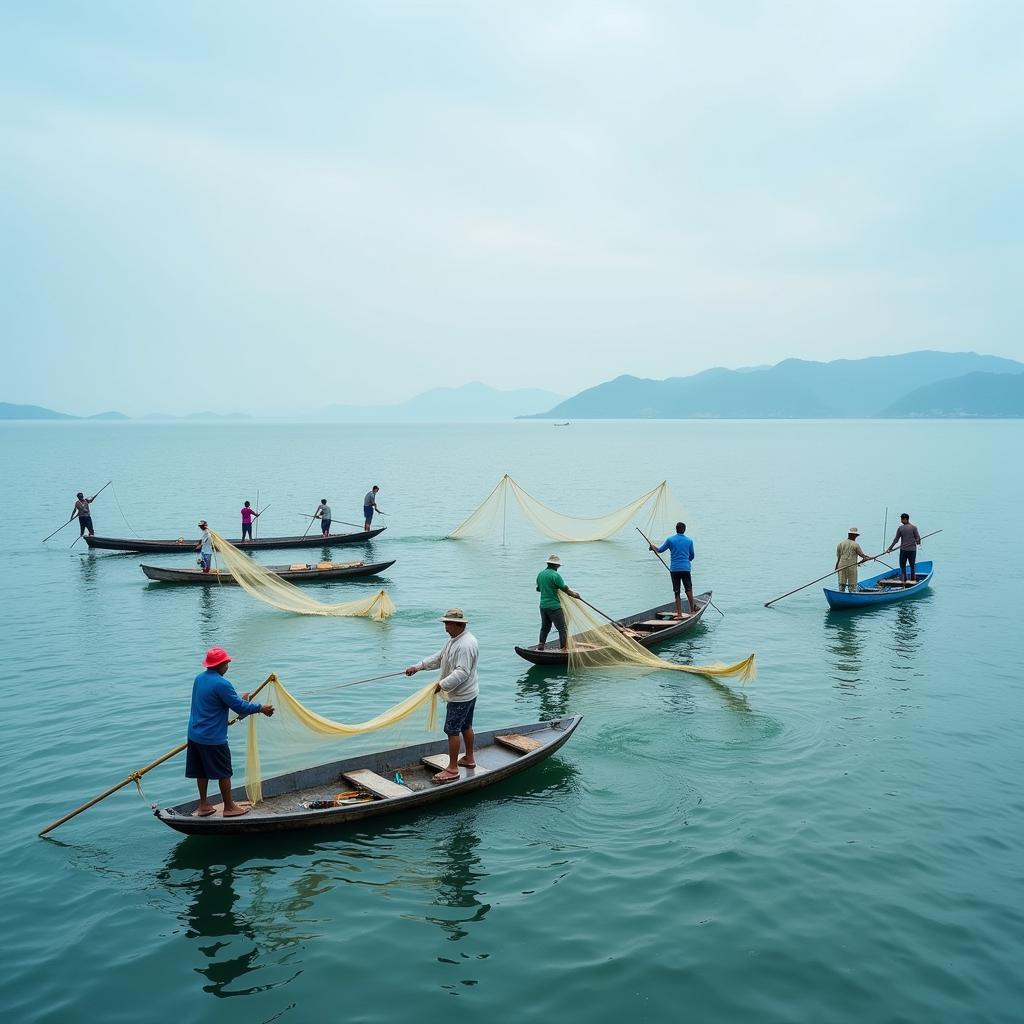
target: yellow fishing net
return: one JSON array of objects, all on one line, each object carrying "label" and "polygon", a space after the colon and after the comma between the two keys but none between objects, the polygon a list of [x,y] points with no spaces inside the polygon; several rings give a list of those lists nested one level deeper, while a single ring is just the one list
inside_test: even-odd
[{"label": "yellow fishing net", "polygon": [[559,600],[564,613],[569,634],[568,649],[570,670],[592,667],[635,665],[651,669],[664,669],[711,677],[734,677],[744,682],[756,677],[756,660],[753,654],[744,660],[730,665],[718,663],[704,666],[686,665],[662,659],[638,643],[628,628],[615,625],[593,612],[578,600],[560,591]]},{"label": "yellow fishing net", "polygon": [[370,617],[376,621],[383,621],[394,613],[396,607],[383,589],[370,597],[355,601],[330,604],[318,602],[290,583],[256,562],[214,531],[210,530],[216,555],[240,586],[255,598],[280,610],[303,615]]},{"label": "yellow fishing net", "polygon": [[[274,675],[253,699],[274,706],[275,714],[271,719],[257,713],[247,718],[247,756],[245,782],[248,799],[255,804],[262,800],[262,771],[261,744],[270,747],[275,770],[294,770],[296,757],[303,749],[328,740],[355,737],[392,728],[407,720],[415,718],[423,731],[435,731],[439,694],[435,692],[435,680],[419,689],[388,709],[361,723],[349,724],[332,720],[308,708],[296,699]],[[390,749],[404,744],[395,741],[393,732],[387,740],[378,745],[378,749]]]},{"label": "yellow fishing net", "polygon": [[448,536],[451,540],[472,537],[491,540],[504,527],[511,498],[531,524],[548,537],[562,542],[583,542],[607,539],[634,519],[646,505],[650,507],[644,521],[645,531],[652,536],[662,536],[675,531],[675,524],[683,518],[682,508],[665,481],[622,508],[599,517],[583,518],[569,516],[552,509],[529,494],[506,473],[479,508]]}]

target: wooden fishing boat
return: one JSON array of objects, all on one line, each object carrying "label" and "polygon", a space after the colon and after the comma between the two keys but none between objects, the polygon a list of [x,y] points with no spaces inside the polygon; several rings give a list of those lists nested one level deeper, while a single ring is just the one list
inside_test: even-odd
[{"label": "wooden fishing boat", "polygon": [[[699,622],[711,601],[712,595],[710,591],[695,596],[697,611],[679,620],[673,618],[675,611],[674,602],[666,604],[616,620],[616,624],[627,631],[642,646],[650,648],[687,632]],[[515,652],[521,657],[535,664],[548,665],[566,665],[568,661],[568,651],[551,645],[550,639],[543,651],[536,645],[525,647],[515,646]],[[572,637],[576,644],[587,643],[587,632]],[[554,640],[557,645],[557,633]]]},{"label": "wooden fishing boat", "polygon": [[[385,562],[367,563],[359,561],[344,563],[325,562],[282,565],[270,565],[263,567],[283,579],[293,582],[311,582],[375,575],[394,565],[395,560]],[[151,580],[169,583],[194,584],[237,584],[233,574],[225,570],[211,569],[209,574],[197,569],[183,569],[140,564],[141,571]]]},{"label": "wooden fishing boat", "polygon": [[[229,541],[236,548],[246,551],[288,548],[312,548],[357,543],[367,541],[381,534],[387,527],[345,534],[332,534],[325,538],[319,533],[302,536],[261,538],[254,540],[233,539]],[[194,550],[198,544],[198,538],[179,538],[175,540],[151,540],[86,536],[85,540],[89,548],[140,553],[169,553]]]},{"label": "wooden fishing boat", "polygon": [[857,592],[842,592],[828,588],[823,588],[827,602],[832,608],[853,609],[889,603],[917,596],[929,586],[933,572],[933,563],[929,561],[919,561],[916,567],[917,582],[906,585],[902,583],[899,569],[893,569],[859,582]]},{"label": "wooden fishing boat", "polygon": [[[583,716],[571,716],[560,719],[476,733],[475,768],[460,768],[460,779],[434,784],[433,775],[448,764],[446,738],[383,752],[360,755],[262,781],[263,800],[244,816],[225,818],[219,813],[203,818],[194,816],[197,799],[169,808],[154,807],[154,816],[171,828],[190,835],[245,835],[342,825],[372,817],[418,808],[474,792],[532,767],[559,749],[571,736]],[[244,786],[231,791],[234,800],[246,800]]]}]

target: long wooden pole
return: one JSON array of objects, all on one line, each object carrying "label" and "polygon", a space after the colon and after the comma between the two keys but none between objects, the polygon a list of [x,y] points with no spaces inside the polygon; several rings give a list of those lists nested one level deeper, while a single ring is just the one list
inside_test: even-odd
[{"label": "long wooden pole", "polygon": [[[164,754],[141,769],[132,773],[123,780],[76,809],[65,815],[40,831],[37,836],[42,837],[74,817],[88,809],[124,787],[139,780],[143,776],[161,764],[185,750],[188,742],[179,745]],[[273,673],[249,695],[250,699],[254,697],[265,687],[273,681],[277,681],[277,676]],[[229,722],[229,726],[234,724],[240,719],[236,717]]]},{"label": "long wooden pole", "polygon": [[614,619],[606,613],[581,597],[578,600],[589,607],[600,615],[605,618],[621,633],[628,636],[632,635],[628,628],[622,625],[622,623]]},{"label": "long wooden pole", "polygon": [[[304,532],[303,537],[307,536],[310,529],[315,521],[317,517],[315,516],[305,516],[311,520],[307,525],[307,527]],[[305,515],[304,513],[299,515]]]},{"label": "long wooden pole", "polygon": [[[336,522],[344,525],[348,525],[362,531],[363,524],[355,524],[344,521],[331,519],[332,523]],[[294,513],[311,520],[311,522],[307,528],[307,533],[313,522],[318,517],[302,513]]]},{"label": "long wooden pole", "polygon": [[[765,607],[769,607],[773,604],[804,589],[829,578],[841,569],[859,564],[857,561],[845,566],[841,566],[822,576],[769,601],[765,603]],[[872,556],[868,556],[867,561],[881,561],[880,555],[887,553],[883,551],[878,555]],[[922,541],[944,531],[941,529],[932,532],[922,537]],[[894,568],[883,562],[881,563],[889,568]]]},{"label": "long wooden pole", "polygon": [[[42,543],[45,543],[77,518],[78,518],[77,514],[70,517],[65,523],[52,533],[43,539]],[[93,500],[113,482],[110,480],[99,489],[93,497]]]},{"label": "long wooden pole", "polygon": [[[255,531],[255,539],[258,539],[259,529],[259,525],[258,521],[259,517],[257,514],[256,518]],[[260,507],[259,494],[259,488],[257,488],[257,496],[256,507],[258,511]]]}]

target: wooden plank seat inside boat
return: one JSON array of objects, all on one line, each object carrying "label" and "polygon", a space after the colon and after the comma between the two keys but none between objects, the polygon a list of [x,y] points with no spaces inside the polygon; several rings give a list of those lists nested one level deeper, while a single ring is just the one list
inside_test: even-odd
[{"label": "wooden plank seat inside boat", "polygon": [[629,623],[629,629],[634,630],[641,630],[649,632],[665,629],[669,627],[675,622],[683,621],[691,616],[684,613],[681,619],[665,618]]},{"label": "wooden plank seat inside boat", "polygon": [[511,749],[521,754],[528,753],[536,749],[541,745],[539,741],[528,736],[516,733],[509,733],[507,734],[500,734],[495,736],[495,741],[503,746]]},{"label": "wooden plank seat inside boat", "polygon": [[919,575],[915,581],[908,580],[905,584],[901,578],[896,577],[894,578],[882,579],[878,581],[878,586],[883,587],[898,587],[914,585],[915,583],[919,583],[926,579],[928,575]]},{"label": "wooden plank seat inside boat", "polygon": [[365,564],[363,561],[354,561],[342,563],[328,562],[308,563],[294,563],[289,565],[288,568],[294,571],[317,570],[341,569],[354,568],[359,567]]},{"label": "wooden plank seat inside boat", "polygon": [[[421,758],[421,763],[429,768],[441,771],[448,769],[449,759],[447,752],[439,754],[428,755]],[[489,772],[489,768],[481,764],[478,759],[476,766],[470,767],[459,765],[460,778],[476,776]]]},{"label": "wooden plank seat inside boat", "polygon": [[359,769],[343,773],[343,777],[348,781],[378,797],[385,799],[405,796],[414,792],[409,787],[394,782],[368,769]]}]

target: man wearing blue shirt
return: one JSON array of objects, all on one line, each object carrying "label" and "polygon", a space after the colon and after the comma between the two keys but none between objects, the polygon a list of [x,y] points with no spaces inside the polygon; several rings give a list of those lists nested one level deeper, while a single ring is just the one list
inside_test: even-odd
[{"label": "man wearing blue shirt", "polygon": [[257,713],[271,717],[275,710],[272,705],[249,702],[247,694],[239,695],[231,683],[224,677],[231,660],[224,648],[214,647],[207,652],[204,662],[205,670],[194,679],[189,723],[185,775],[196,780],[199,794],[199,805],[194,814],[203,817],[215,814],[217,808],[207,800],[208,780],[217,779],[223,803],[223,817],[242,816],[251,810],[250,803],[235,803],[231,796],[232,767],[230,749],[227,742],[228,710],[234,710],[240,718]]},{"label": "man wearing blue shirt", "polygon": [[694,614],[697,610],[692,591],[691,566],[695,556],[693,541],[685,535],[686,524],[678,521],[675,534],[667,538],[661,546],[656,548],[653,544],[649,545],[651,551],[660,553],[671,550],[670,567],[676,612],[675,619],[683,619],[680,592],[681,583],[686,594],[689,606],[689,614]]}]

